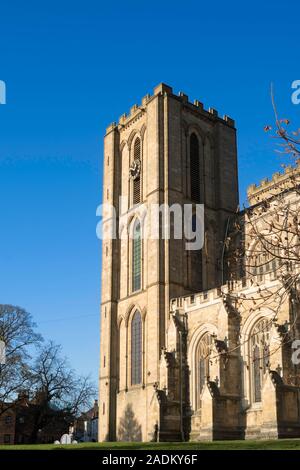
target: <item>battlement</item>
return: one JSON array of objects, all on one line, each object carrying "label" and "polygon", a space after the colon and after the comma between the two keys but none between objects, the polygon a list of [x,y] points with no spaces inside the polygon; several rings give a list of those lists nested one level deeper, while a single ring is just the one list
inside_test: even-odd
[{"label": "battlement", "polygon": [[265,178],[261,181],[259,185],[253,184],[249,186],[247,190],[247,194],[248,200],[250,205],[253,205],[278,194],[283,191],[292,187],[295,185],[295,178],[297,178],[298,185],[300,182],[300,160],[297,160],[295,166],[289,165],[286,166],[283,172],[275,172],[270,179]]},{"label": "battlement", "polygon": [[115,122],[109,125],[106,131],[108,133],[116,127],[120,127],[118,128],[121,129],[127,126],[133,120],[143,113],[146,109],[147,104],[153,99],[157,96],[162,95],[168,95],[173,97],[179,100],[188,107],[211,119],[214,119],[224,123],[230,127],[235,127],[235,121],[227,115],[220,117],[217,110],[211,107],[205,110],[203,103],[197,99],[190,103],[188,95],[187,95],[181,91],[176,96],[173,92],[173,88],[163,83],[161,83],[155,87],[154,86],[153,95],[148,94],[143,97],[140,104],[134,104],[130,109],[129,114],[125,113],[121,115],[118,121],[118,124]]},{"label": "battlement", "polygon": [[175,299],[171,299],[170,304],[170,312],[174,312],[177,310],[183,310],[186,312],[195,308],[200,307],[215,301],[221,300],[224,296],[230,292],[237,291],[241,291],[250,287],[251,287],[250,281],[245,279],[241,279],[236,281],[229,281],[224,285],[219,287],[215,287],[206,291],[200,292],[193,294],[185,295],[182,297],[176,297]]},{"label": "battlement", "polygon": [[198,307],[204,303],[208,303],[214,300],[220,299],[222,294],[221,288],[216,288],[203,292],[193,294],[186,296],[171,299],[170,304],[170,311],[174,313],[177,310],[182,310],[186,311],[191,308]]},{"label": "battlement", "polygon": [[[237,280],[229,280],[224,285],[217,287],[208,290],[171,299],[170,304],[170,312],[173,313],[178,310],[181,310],[185,312],[193,311],[195,309],[205,307],[209,304],[224,300],[228,294],[234,293],[237,298],[245,298],[245,295],[259,291],[261,289],[260,285],[253,286],[253,277],[248,278],[244,277]],[[267,273],[264,277],[264,282],[269,283],[277,282],[276,278],[274,278],[273,273]]]},{"label": "battlement", "polygon": [[212,302],[219,301],[223,299],[226,294],[233,291],[241,291],[250,287],[250,282],[245,279],[240,279],[242,280],[230,281],[222,286],[213,288],[209,290],[176,298],[171,299],[170,304],[170,311],[174,312],[177,310],[183,310],[186,312],[195,308],[203,306]]}]

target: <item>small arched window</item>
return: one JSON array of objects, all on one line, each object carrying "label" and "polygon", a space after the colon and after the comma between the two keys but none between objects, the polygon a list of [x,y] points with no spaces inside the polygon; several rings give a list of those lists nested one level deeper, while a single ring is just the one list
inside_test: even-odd
[{"label": "small arched window", "polygon": [[141,177],[140,173],[141,159],[141,141],[139,137],[137,137],[134,143],[134,161],[138,169],[138,171],[136,175],[133,180],[133,204],[139,204],[141,200]]},{"label": "small arched window", "polygon": [[212,338],[211,334],[207,332],[201,338],[198,344],[196,352],[196,404],[197,408],[200,408],[200,397],[207,379],[209,376],[209,359],[212,343]]},{"label": "small arched window", "polygon": [[254,326],[250,335],[249,345],[250,343],[251,376],[252,390],[253,402],[261,402],[261,392],[266,372],[269,365],[270,349],[269,350],[270,338],[270,332],[272,321],[267,318],[261,318]]},{"label": "small arched window", "polygon": [[281,256],[279,247],[275,245],[275,240],[269,239],[266,235],[264,242],[264,246],[259,241],[253,248],[247,261],[249,263],[246,267],[247,272],[251,275],[256,277],[257,282],[263,282],[265,279],[265,274],[272,273],[275,278],[282,265]]},{"label": "small arched window", "polygon": [[132,291],[134,292],[141,289],[141,228],[140,223],[137,219],[134,224],[133,230],[132,249]]},{"label": "small arched window", "polygon": [[131,384],[134,385],[140,384],[142,381],[142,321],[140,311],[136,310],[132,319],[131,328]]},{"label": "small arched window", "polygon": [[191,194],[191,198],[195,203],[200,203],[200,160],[199,145],[199,141],[195,133],[192,133],[190,137],[190,176]]}]

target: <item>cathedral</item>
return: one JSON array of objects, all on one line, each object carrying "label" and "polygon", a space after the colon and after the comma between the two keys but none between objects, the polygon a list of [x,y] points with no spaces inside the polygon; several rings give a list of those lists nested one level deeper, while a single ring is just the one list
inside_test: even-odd
[{"label": "cathedral", "polygon": [[[184,93],[174,94],[170,86],[159,84],[154,91],[107,128],[104,140],[104,162],[103,203],[114,207],[117,236],[103,237],[102,261],[101,341],[99,395],[99,441],[173,441],[231,439],[262,439],[300,436],[300,389],[298,366],[293,363],[290,330],[296,338],[300,325],[297,319],[298,300],[291,289],[280,295],[283,282],[278,273],[278,258],[257,245],[260,236],[252,236],[253,220],[258,218],[259,233],[265,232],[264,217],[257,215],[268,199],[269,220],[276,214],[275,197],[288,198],[289,169],[248,189],[249,206],[259,212],[246,212],[239,209],[236,133],[234,120],[227,116],[221,117],[214,108],[207,109],[196,99],[192,104]],[[165,205],[182,207],[201,203],[204,208],[203,224],[204,228],[203,244],[200,250],[187,250],[184,237],[145,237],[140,208]],[[241,248],[246,247],[248,260],[256,252],[255,261],[245,269]],[[108,211],[103,217],[103,231],[111,222],[113,213]],[[125,215],[127,223],[121,223]],[[264,263],[256,262],[263,257]]]}]

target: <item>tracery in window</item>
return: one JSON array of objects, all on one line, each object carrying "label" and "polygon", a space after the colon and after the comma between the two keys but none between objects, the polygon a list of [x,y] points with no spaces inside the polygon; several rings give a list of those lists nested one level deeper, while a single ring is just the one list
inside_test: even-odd
[{"label": "tracery in window", "polygon": [[269,347],[270,343],[270,332],[272,324],[271,320],[267,318],[261,318],[254,326],[250,334],[250,338],[249,342],[250,346],[251,375],[250,380],[252,384],[252,396],[254,402],[261,402],[261,392],[266,373],[269,367],[270,349]]},{"label": "tracery in window", "polygon": [[131,326],[131,384],[134,385],[140,384],[142,381],[142,321],[140,311],[136,310],[132,319]]},{"label": "tracery in window", "polygon": [[207,379],[209,376],[209,371],[210,367],[209,358],[212,345],[212,335],[207,332],[201,338],[198,344],[196,351],[196,362],[195,360],[196,368],[195,374],[196,380],[196,404],[197,408],[200,408],[201,402],[200,397]]},{"label": "tracery in window", "polygon": [[132,249],[132,291],[134,292],[141,289],[141,228],[140,223],[137,219],[134,224],[133,230]]}]

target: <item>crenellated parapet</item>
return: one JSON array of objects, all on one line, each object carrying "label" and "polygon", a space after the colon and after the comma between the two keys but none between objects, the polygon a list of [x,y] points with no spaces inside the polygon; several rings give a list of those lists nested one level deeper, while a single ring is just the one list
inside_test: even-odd
[{"label": "crenellated parapet", "polygon": [[182,297],[171,299],[170,304],[170,311],[173,312],[180,311],[178,312],[183,312],[192,308],[195,308],[203,304],[211,302],[215,300],[221,299],[222,292],[220,288],[214,288],[207,291],[201,292],[194,294],[187,295]]},{"label": "crenellated parapet", "polygon": [[184,106],[192,111],[200,114],[211,120],[216,120],[230,127],[235,127],[235,121],[227,115],[220,117],[217,110],[212,107],[205,109],[203,103],[196,99],[192,102],[189,101],[189,97],[181,91],[176,96],[173,92],[173,88],[163,83],[161,83],[155,87],[152,95],[148,94],[143,97],[140,104],[134,104],[130,109],[129,113],[125,113],[120,116],[118,123],[114,122],[107,127],[107,133],[116,127],[121,131],[125,129],[142,116],[146,109],[147,104],[153,99],[159,95],[168,95],[182,102]]},{"label": "crenellated parapet", "polygon": [[287,165],[283,172],[275,172],[270,179],[266,178],[262,179],[259,185],[253,184],[249,186],[247,190],[247,195],[250,206],[277,195],[283,191],[291,188],[300,183],[300,160],[297,160],[295,165]]},{"label": "crenellated parapet", "polygon": [[184,312],[193,310],[205,305],[212,303],[218,302],[218,301],[226,303],[226,297],[229,292],[240,292],[250,287],[252,283],[245,279],[242,279],[234,281],[229,281],[222,286],[213,288],[206,291],[202,291],[194,294],[191,294],[176,298],[171,299],[170,304],[170,312]]}]

